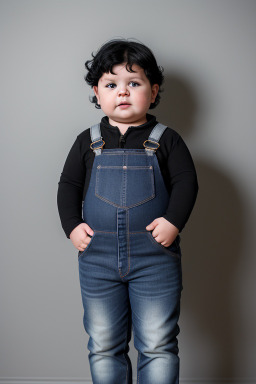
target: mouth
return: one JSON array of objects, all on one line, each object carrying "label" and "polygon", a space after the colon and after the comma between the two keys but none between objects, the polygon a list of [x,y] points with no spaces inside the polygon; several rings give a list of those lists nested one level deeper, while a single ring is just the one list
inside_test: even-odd
[{"label": "mouth", "polygon": [[118,107],[124,108],[130,106],[131,104],[127,102],[122,102],[118,104]]}]

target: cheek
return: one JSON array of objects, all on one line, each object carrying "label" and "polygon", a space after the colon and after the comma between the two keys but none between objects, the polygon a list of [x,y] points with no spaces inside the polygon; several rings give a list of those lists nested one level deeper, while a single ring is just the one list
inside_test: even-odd
[{"label": "cheek", "polygon": [[101,106],[102,111],[107,115],[111,114],[115,108],[115,98],[113,98],[113,95],[109,93],[105,93],[105,94],[102,93],[100,98],[99,103]]},{"label": "cheek", "polygon": [[106,107],[110,105],[111,103],[111,99],[112,101],[111,95],[108,93],[102,92],[99,96],[99,100],[101,105],[105,105]]},{"label": "cheek", "polygon": [[139,92],[137,95],[137,103],[139,106],[147,108],[151,103],[151,93],[147,92]]}]

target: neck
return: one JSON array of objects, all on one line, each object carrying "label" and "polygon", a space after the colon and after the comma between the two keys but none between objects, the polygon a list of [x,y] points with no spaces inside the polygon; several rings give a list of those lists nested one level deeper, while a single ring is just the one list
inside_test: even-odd
[{"label": "neck", "polygon": [[140,119],[136,121],[132,121],[128,123],[124,123],[112,120],[113,119],[109,118],[109,123],[113,126],[117,126],[122,134],[124,134],[130,126],[139,126],[147,122],[146,115],[145,117]]}]

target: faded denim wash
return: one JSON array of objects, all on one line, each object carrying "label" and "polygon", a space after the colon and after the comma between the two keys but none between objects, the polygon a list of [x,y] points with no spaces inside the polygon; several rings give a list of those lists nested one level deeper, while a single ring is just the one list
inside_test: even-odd
[{"label": "faded denim wash", "polygon": [[163,180],[156,155],[148,156],[145,150],[116,148],[103,150],[99,156],[95,156],[90,183],[83,205],[83,220],[93,229],[94,234],[84,252],[79,252],[78,258],[81,293],[84,310],[84,327],[89,336],[88,348],[91,373],[94,384],[132,384],[132,368],[128,353],[132,330],[134,334],[134,343],[138,353],[137,384],[179,384],[179,364],[177,336],[179,332],[178,322],[180,310],[180,299],[182,287],[180,240],[179,235],[172,245],[166,248],[157,242],[149,231],[145,229],[154,219],[165,214],[170,199]]}]

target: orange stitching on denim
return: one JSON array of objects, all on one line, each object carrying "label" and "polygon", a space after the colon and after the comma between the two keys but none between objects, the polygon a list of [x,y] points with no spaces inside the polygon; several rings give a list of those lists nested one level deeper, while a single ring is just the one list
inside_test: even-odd
[{"label": "orange stitching on denim", "polygon": [[126,229],[127,237],[126,235],[127,239],[127,243],[128,257],[128,268],[127,272],[123,275],[121,273],[121,268],[119,268],[119,273],[121,278],[123,278],[128,275],[128,274],[130,270],[130,249],[129,232],[129,210],[127,210],[126,219],[126,225],[127,231]]},{"label": "orange stitching on denim", "polygon": [[155,198],[155,193],[153,193],[150,197],[139,202],[133,205],[127,206],[121,206],[110,201],[102,197],[96,193],[96,186],[95,188],[95,196],[106,203],[107,203],[118,208],[125,209],[129,209],[143,204]]},{"label": "orange stitching on denim", "polygon": [[129,273],[130,269],[130,241],[129,226],[129,210],[127,210],[127,216],[126,214],[127,221],[126,219],[127,223],[127,239],[128,255],[128,272],[126,273]]},{"label": "orange stitching on denim", "polygon": [[[126,206],[122,206],[111,201],[100,195],[99,195],[98,191],[99,179],[99,173],[97,168],[96,173],[95,192],[95,196],[106,203],[118,208],[126,209],[133,208],[137,206],[141,205],[155,198],[155,193],[154,174],[154,170],[152,167],[152,172],[150,172],[150,176],[152,188],[152,195],[143,200],[140,201],[132,205]],[[109,168],[122,168],[122,166],[119,167],[115,166],[110,166]],[[141,168],[147,169],[151,169],[150,166],[145,166]],[[101,167],[103,168],[107,168],[106,166]]]},{"label": "orange stitching on denim", "polygon": [[139,234],[144,234],[149,232],[146,230],[142,231],[131,231],[130,234],[136,234],[134,235]]},{"label": "orange stitching on denim", "polygon": [[[138,149],[137,151],[133,149],[130,151],[129,152],[118,149],[118,151],[114,153],[115,152],[106,152],[106,149],[104,149],[102,153],[103,154],[106,156],[124,155],[129,156],[127,155],[133,154],[145,156],[149,156],[145,153],[145,150],[143,149]],[[139,151],[141,152],[136,152]],[[115,149],[117,149],[116,147]]]},{"label": "orange stitching on denim", "polygon": [[166,247],[156,241],[150,232],[147,233],[147,234],[149,238],[153,245],[157,246],[161,249],[166,253],[174,258],[178,259],[179,260],[181,259],[180,254],[177,254],[168,249],[170,247]]},{"label": "orange stitching on denim", "polygon": [[[150,165],[140,166],[131,165],[127,165],[125,169],[129,169],[142,170],[150,170],[152,169]],[[121,169],[119,170],[123,169],[123,168],[125,164],[124,165],[118,166],[111,165],[109,166],[103,166],[101,165],[97,166],[97,169]]]},{"label": "orange stitching on denim", "polygon": [[97,233],[112,234],[117,234],[117,232],[111,231],[105,231],[99,230],[95,230],[93,231]]},{"label": "orange stitching on denim", "polygon": [[86,255],[88,251],[88,250],[91,246],[91,245],[95,238],[95,234],[93,234],[90,241],[84,250],[85,251],[79,251],[78,255],[78,259],[82,258],[81,257]]}]

